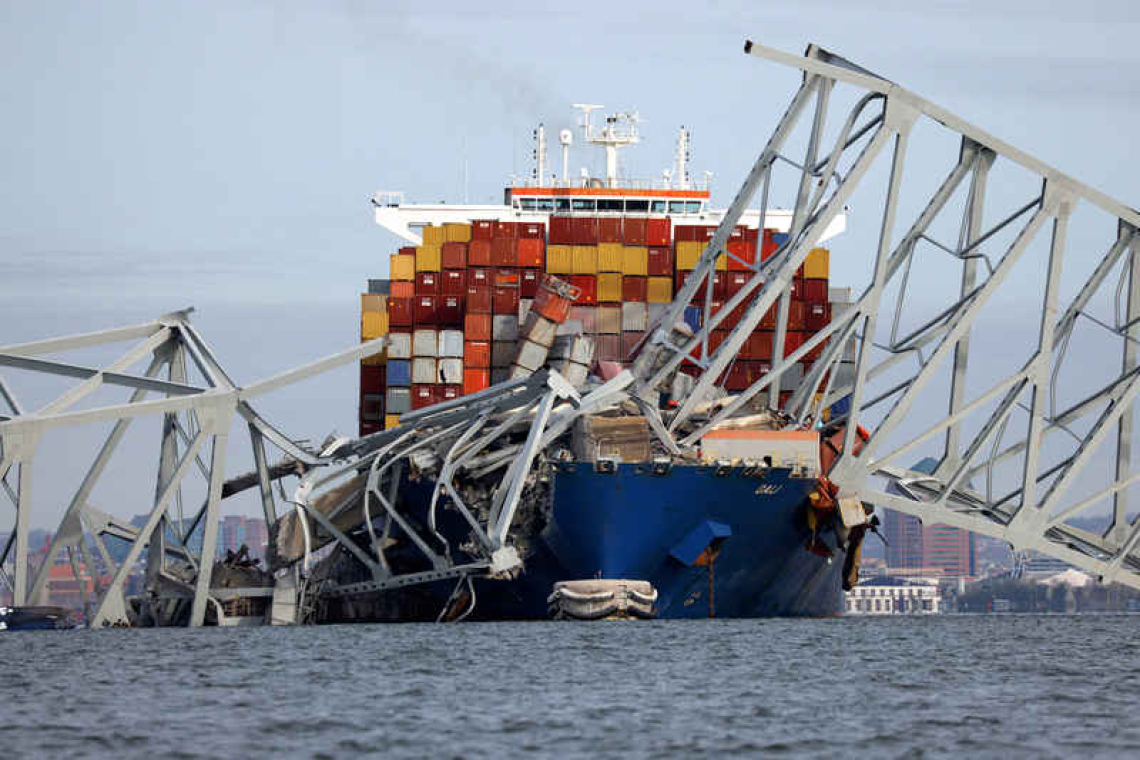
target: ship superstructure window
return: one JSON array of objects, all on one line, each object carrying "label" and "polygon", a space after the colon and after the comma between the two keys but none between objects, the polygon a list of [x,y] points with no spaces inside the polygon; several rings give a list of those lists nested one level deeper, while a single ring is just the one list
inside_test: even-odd
[{"label": "ship superstructure window", "polygon": [[626,212],[643,213],[649,212],[649,200],[630,200],[626,202]]},{"label": "ship superstructure window", "polygon": [[572,207],[574,211],[583,211],[592,212],[596,210],[596,203],[594,199],[588,199],[576,198],[572,200]]},{"label": "ship superstructure window", "polygon": [[571,204],[569,199],[563,198],[556,198],[555,201],[555,210],[561,212],[571,211]]},{"label": "ship superstructure window", "polygon": [[681,214],[685,213],[685,202],[681,201],[671,201],[669,204],[669,213],[674,214]]},{"label": "ship superstructure window", "polygon": [[532,211],[536,209],[536,200],[532,198],[523,198],[519,200],[519,207],[523,210]]},{"label": "ship superstructure window", "polygon": [[651,205],[651,209],[652,213],[659,214],[666,213],[667,209],[667,202],[662,200],[654,200]]},{"label": "ship superstructure window", "polygon": [[550,211],[554,210],[554,200],[549,198],[541,198],[536,200],[537,206],[537,210],[542,211]]},{"label": "ship superstructure window", "polygon": [[622,213],[623,209],[623,201],[620,199],[599,199],[597,202],[597,210],[601,212],[605,211]]},{"label": "ship superstructure window", "polygon": [[701,207],[701,201],[691,201],[686,203],[686,213],[695,214],[700,213]]}]

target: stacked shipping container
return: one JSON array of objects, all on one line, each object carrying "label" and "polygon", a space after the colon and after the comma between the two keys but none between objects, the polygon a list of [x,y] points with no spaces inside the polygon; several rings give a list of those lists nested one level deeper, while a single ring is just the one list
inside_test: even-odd
[{"label": "stacked shipping container", "polygon": [[[388,334],[391,342],[386,355],[365,360],[361,368],[361,434],[394,425],[404,412],[483,389],[534,367],[526,344],[540,340],[544,359],[554,333],[534,316],[526,322],[545,271],[568,282],[580,292],[568,315],[595,344],[595,359],[621,363],[627,360],[654,318],[669,304],[711,239],[716,226],[672,224],[670,217],[550,216],[548,233],[544,223],[482,221],[424,227],[422,246],[403,248],[391,256],[389,294],[367,294],[362,304],[362,339]],[[794,282],[784,356],[831,320],[828,250],[812,249]],[[783,241],[778,233],[737,227],[732,233],[712,278],[714,311],[749,281],[756,259],[767,260]],[[763,318],[722,380],[728,391],[742,391],[769,369],[774,348],[775,308]],[[711,347],[718,346],[746,309],[747,300],[712,332]],[[816,350],[782,381],[784,390],[791,389],[820,352]],[[685,314],[693,328],[700,325],[704,289]],[[696,375],[697,366],[686,362],[682,370]]]}]

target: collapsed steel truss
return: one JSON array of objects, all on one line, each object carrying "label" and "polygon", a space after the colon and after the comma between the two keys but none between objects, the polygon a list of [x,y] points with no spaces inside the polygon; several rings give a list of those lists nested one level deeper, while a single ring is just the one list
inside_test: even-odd
[{"label": "collapsed steel truss", "polygon": [[[210,590],[223,492],[258,485],[266,519],[271,526],[277,517],[271,481],[288,472],[332,463],[331,453],[312,452],[278,431],[253,410],[250,400],[383,349],[382,338],[241,388],[234,384],[188,319],[188,310],[169,314],[152,322],[81,335],[0,347],[0,366],[81,380],[74,387],[37,411],[25,410],[8,384],[0,376],[0,393],[9,411],[0,415],[0,485],[16,507],[15,528],[0,553],[0,567],[13,553],[14,577],[6,578],[16,605],[43,603],[50,568],[61,551],[67,550],[76,579],[80,579],[79,560],[96,576],[88,535],[111,576],[110,584],[96,591],[89,623],[95,627],[129,622],[123,584],[147,546],[147,590],[166,588],[166,600],[191,599],[190,625],[202,625],[208,603],[219,603],[224,596],[269,594],[272,589],[228,589],[220,595]],[[33,579],[29,578],[28,537],[32,516],[32,469],[43,434],[50,429],[114,421],[113,427],[67,507],[50,544],[47,556]],[[133,419],[155,415],[163,418],[156,492],[145,523],[140,529],[93,507],[88,500]],[[257,472],[235,482],[225,482],[226,455],[231,425],[237,414],[247,423]],[[137,340],[120,358],[100,370],[47,359],[46,354]],[[184,479],[196,468],[208,482],[205,502],[188,521],[181,518]],[[135,389],[125,404],[79,410],[71,408],[104,385]],[[125,559],[116,566],[103,540],[109,536],[131,543]],[[168,572],[168,562],[188,563],[194,569],[192,585]],[[266,440],[286,454],[286,467],[270,467],[266,457]],[[205,381],[199,385],[189,382],[188,359]],[[129,368],[151,357],[143,375],[128,373]],[[192,550],[190,537],[197,532],[201,551]],[[165,398],[146,400],[147,393],[163,394]],[[210,443],[208,465],[200,458]],[[14,487],[7,478],[13,469],[16,473]]]},{"label": "collapsed steel truss", "polygon": [[[814,424],[835,401],[847,399],[847,453],[860,425],[871,432],[859,456],[843,453],[829,476],[844,491],[878,505],[998,538],[1060,558],[1105,579],[1140,587],[1140,521],[1128,522],[1128,488],[1140,480],[1130,469],[1134,401],[1140,386],[1136,339],[1140,326],[1140,215],[896,85],[816,47],[799,58],[749,43],[746,52],[804,70],[804,80],[695,268],[665,313],[655,322],[630,372],[580,396],[555,372],[545,372],[403,417],[399,427],[313,452],[272,428],[249,406],[250,399],[383,349],[383,338],[243,388],[233,384],[182,311],[133,327],[0,348],[0,365],[79,379],[79,385],[38,411],[27,412],[0,376],[0,395],[10,411],[0,415],[0,487],[16,505],[16,529],[0,553],[0,568],[13,553],[15,576],[8,581],[18,605],[43,599],[48,563],[29,580],[28,533],[31,516],[31,469],[41,435],[49,428],[108,421],[116,423],[68,507],[50,546],[49,559],[68,549],[78,577],[78,555],[92,568],[88,534],[114,578],[96,597],[92,625],[115,624],[128,618],[122,583],[147,546],[148,587],[191,602],[190,625],[202,625],[207,607],[226,596],[210,588],[221,498],[239,486],[224,480],[227,442],[235,414],[248,424],[256,469],[240,487],[258,486],[267,522],[278,521],[272,481],[290,472],[303,476],[290,502],[307,540],[318,532],[357,558],[369,579],[321,590],[330,595],[375,591],[452,578],[463,584],[478,575],[510,574],[521,560],[508,535],[537,453],[566,432],[577,417],[625,402],[636,403],[665,449],[676,455],[696,444],[704,433],[765,396],[778,405],[782,378],[801,358],[819,355],[784,407],[801,424]],[[893,139],[893,154],[871,280],[854,302],[808,341],[786,353],[792,277]],[[1021,369],[967,399],[971,329],[1031,242],[1051,220],[1052,233],[1038,335]],[[1090,301],[1118,265],[1128,286],[1125,312],[1106,328],[1122,342],[1121,370],[1082,401],[1060,411],[1051,403],[1065,349]],[[797,167],[794,211],[787,241],[771,259],[753,265],[749,282],[716,311],[710,276],[741,213],[758,195],[762,226],[777,161]],[[90,505],[87,498],[133,418],[160,414],[164,420],[155,497],[145,525],[137,529]],[[894,235],[910,131],[922,116],[931,118],[960,137],[947,176],[900,238]],[[898,316],[918,243],[934,245],[961,264],[960,297],[923,325],[899,339]],[[1060,317],[1058,291],[1070,214],[1081,200],[1114,219],[1105,255]],[[736,397],[711,405],[717,384],[761,319],[776,308],[772,370]],[[1040,193],[993,227],[984,228],[989,172],[1000,157],[1040,179]],[[435,485],[426,525],[412,524],[396,503],[395,491],[405,469],[419,466],[434,456]],[[897,446],[892,439],[940,368],[948,367],[951,378],[943,419]],[[1067,502],[1063,499],[1115,427],[1114,480],[1093,495]],[[54,352],[129,340],[141,341],[111,365],[96,370],[39,358]],[[353,478],[363,479],[363,518],[347,532],[335,524],[342,504],[318,510],[317,500]],[[459,553],[435,529],[436,507],[443,498],[467,521],[474,541]],[[968,188],[957,246],[942,245],[928,232],[960,187]],[[677,410],[659,414],[656,397],[688,359],[703,369]],[[481,513],[466,504],[454,476],[501,471],[488,509]],[[430,570],[394,572],[384,553],[394,525],[416,546]],[[865,89],[843,121],[829,153],[821,144],[836,84]],[[196,465],[208,482],[207,499],[188,524],[170,513],[181,502],[181,484]],[[103,384],[135,389],[127,404],[80,411],[67,410]],[[1112,498],[1112,524],[1102,536],[1078,529],[1065,521]],[[793,162],[780,151],[814,99],[804,159]],[[1078,442],[1048,467],[1041,466],[1046,440],[1062,430]],[[937,444],[939,466],[930,474],[905,469],[894,460],[926,452]],[[990,488],[994,467],[1020,462],[1014,487],[995,499]],[[702,327],[686,340],[674,328],[693,299],[703,305]],[[891,284],[899,286],[889,341],[876,340]],[[102,540],[109,535],[131,542],[127,559],[115,567]],[[915,355],[921,358],[914,374],[872,396],[882,383]],[[1026,433],[1012,443],[1006,436],[1013,411],[1028,409]],[[981,251],[1004,232],[1017,231],[996,264]],[[166,573],[168,561],[187,563],[195,569],[193,585]],[[743,313],[718,347],[709,338],[732,312]],[[287,456],[284,465],[270,466],[265,456],[266,438]],[[152,361],[142,376],[125,372],[149,355]],[[267,595],[267,589],[232,589],[226,594]],[[201,550],[190,549],[189,534],[201,530]],[[205,382],[189,383],[188,359]],[[978,413],[985,419],[976,432],[966,425]],[[200,458],[208,438],[212,448],[208,467]],[[1082,434],[1072,432],[1081,419],[1089,420]],[[985,475],[984,494],[972,485]],[[524,430],[525,442],[506,441]],[[312,558],[307,543],[302,566]],[[165,399],[143,400],[152,391]]]},{"label": "collapsed steel truss", "polygon": [[[713,414],[688,429],[680,445],[690,445],[764,391],[776,406],[783,373],[814,351],[822,351],[784,409],[803,423],[818,420],[836,400],[849,399],[845,451],[850,452],[859,425],[870,431],[870,440],[857,457],[844,453],[829,478],[867,502],[1008,541],[1017,549],[1033,549],[1062,559],[1103,579],[1140,587],[1140,520],[1128,521],[1127,489],[1140,479],[1131,469],[1134,400],[1140,388],[1136,339],[1140,326],[1140,213],[1067,176],[895,84],[813,45],[801,58],[749,42],[746,53],[803,70],[803,81],[701,258],[667,312],[653,326],[636,364],[637,392],[647,399],[666,383],[686,359],[703,369],[694,389],[668,423],[672,432],[691,421],[769,308],[777,309],[771,371]],[[791,281],[796,272],[893,138],[893,153],[871,279],[863,293],[825,328],[785,356]],[[971,358],[970,334],[983,308],[1006,283],[1011,269],[1047,223],[1051,223],[1045,290],[1039,310],[1040,328],[1022,367],[968,401],[966,393],[967,367],[979,368],[982,357]],[[793,217],[787,242],[767,261],[755,264],[746,286],[714,312],[711,274],[740,215],[760,192],[761,227],[775,164],[782,160],[799,169]],[[1122,343],[1120,372],[1098,384],[1102,389],[1065,410],[1054,409],[1060,365],[1079,316],[1090,316],[1085,309],[1119,262],[1123,264],[1115,325],[1097,321]],[[947,176],[900,238],[895,233],[909,134],[921,117],[927,117],[960,137]],[[898,317],[904,301],[919,299],[906,285],[918,243],[930,244],[961,262],[959,299],[906,337],[898,338]],[[1059,318],[1059,292],[1070,214],[1081,201],[1108,215],[1104,258]],[[1040,192],[994,227],[984,228],[989,170],[999,157],[1039,178]],[[948,361],[951,380],[943,419],[901,445],[889,445],[919,397]],[[1066,494],[1113,431],[1116,437],[1114,480],[1098,493],[1066,503]],[[822,136],[837,83],[865,91],[844,119],[831,151],[823,154]],[[942,244],[927,233],[957,189],[968,187],[957,246]],[[972,479],[1021,457],[1015,485],[999,498],[972,489]],[[1068,525],[1066,521],[1111,497],[1112,523],[1102,536]],[[804,159],[795,162],[780,151],[814,99]],[[693,299],[703,306],[702,326],[688,342],[677,342],[672,328]],[[910,471],[895,462],[905,455],[916,456],[941,438],[933,474]],[[1061,430],[1077,442],[1048,468],[1041,465],[1046,440]],[[710,335],[739,305],[744,314],[717,348],[710,351]],[[889,341],[876,340],[881,315],[891,313],[887,285],[899,287]],[[882,379],[917,355],[918,370],[897,384],[881,389]],[[1024,436],[1010,444],[1009,420],[1016,408],[1029,411]],[[994,264],[981,248],[1013,230],[1012,240]],[[966,419],[981,412],[984,422],[973,436],[964,435]],[[855,365],[843,374],[840,362],[854,351]],[[1073,424],[1088,418],[1088,430],[1074,434]],[[1126,308],[1118,303],[1127,280]]]}]

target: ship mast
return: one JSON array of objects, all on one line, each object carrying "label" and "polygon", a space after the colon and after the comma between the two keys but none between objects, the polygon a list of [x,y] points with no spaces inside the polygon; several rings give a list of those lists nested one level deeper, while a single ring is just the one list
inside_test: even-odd
[{"label": "ship mast", "polygon": [[691,185],[688,164],[690,157],[689,149],[691,133],[682,125],[677,138],[674,160],[674,168],[672,176],[675,180],[677,189],[689,189]]},{"label": "ship mast", "polygon": [[573,107],[581,109],[583,113],[582,127],[584,139],[589,143],[604,147],[606,152],[606,175],[605,182],[607,187],[617,187],[617,149],[640,142],[637,127],[639,116],[636,112],[614,114],[606,117],[605,126],[595,130],[590,122],[591,111],[605,107],[601,105],[589,104],[573,104]]}]

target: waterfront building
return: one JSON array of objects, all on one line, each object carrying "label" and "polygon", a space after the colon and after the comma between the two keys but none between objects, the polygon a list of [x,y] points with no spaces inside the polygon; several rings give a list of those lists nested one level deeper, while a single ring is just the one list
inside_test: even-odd
[{"label": "waterfront building", "polygon": [[861,583],[846,593],[845,607],[847,614],[858,615],[915,614],[940,614],[943,610],[943,598],[936,578],[907,578],[880,576]]}]

